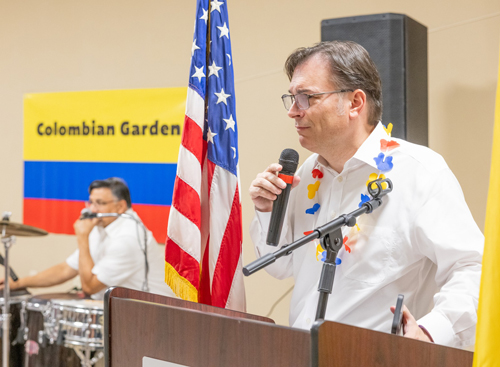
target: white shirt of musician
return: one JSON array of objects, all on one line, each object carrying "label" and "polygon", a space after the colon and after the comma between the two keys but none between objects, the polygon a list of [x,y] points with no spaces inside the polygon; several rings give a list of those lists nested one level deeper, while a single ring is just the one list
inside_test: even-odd
[{"label": "white shirt of musician", "polygon": [[[144,233],[142,227],[130,218],[120,217],[106,227],[98,226],[94,227],[89,236],[89,247],[91,256],[95,264],[91,272],[97,276],[99,281],[109,286],[119,286],[138,290],[142,289],[145,276],[145,257],[142,249],[144,245]],[[164,274],[163,247],[157,244],[149,230],[147,230],[147,240],[149,271],[148,278],[149,292],[174,297],[174,293],[164,281]],[[65,260],[73,268],[78,270],[79,249],[77,250]],[[95,299],[103,299],[105,289],[91,296]],[[132,209],[128,209],[125,213],[138,217]]]}]

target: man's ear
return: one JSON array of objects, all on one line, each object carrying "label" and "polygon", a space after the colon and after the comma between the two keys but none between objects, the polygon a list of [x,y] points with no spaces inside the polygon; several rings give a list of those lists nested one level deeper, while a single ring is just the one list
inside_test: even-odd
[{"label": "man's ear", "polygon": [[360,89],[356,89],[351,96],[351,105],[349,111],[349,117],[352,119],[358,118],[359,116],[367,107],[366,95],[364,91]]},{"label": "man's ear", "polygon": [[126,200],[122,199],[123,200],[118,201],[117,206],[118,204],[118,213],[121,214],[125,213],[125,212],[128,208]]}]

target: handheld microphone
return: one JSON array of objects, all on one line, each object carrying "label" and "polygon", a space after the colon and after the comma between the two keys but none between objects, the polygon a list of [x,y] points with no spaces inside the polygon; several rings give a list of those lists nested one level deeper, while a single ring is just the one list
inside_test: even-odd
[{"label": "handheld microphone", "polygon": [[81,220],[86,219],[98,218],[111,217],[118,217],[123,216],[128,217],[128,214],[110,213],[95,213],[91,212],[89,208],[85,208],[81,210],[81,215],[79,219]]},{"label": "handheld microphone", "polygon": [[97,213],[93,213],[90,209],[86,208],[85,208],[81,210],[81,215],[79,219],[81,220],[86,219],[90,219],[95,218],[97,217]]},{"label": "handheld microphone", "polygon": [[283,168],[281,172],[279,172],[278,177],[282,179],[287,184],[285,189],[283,189],[281,193],[273,203],[271,218],[266,243],[269,245],[274,246],[278,245],[288,202],[294,175],[298,165],[299,157],[298,153],[292,149],[284,149],[280,156],[279,163]]}]

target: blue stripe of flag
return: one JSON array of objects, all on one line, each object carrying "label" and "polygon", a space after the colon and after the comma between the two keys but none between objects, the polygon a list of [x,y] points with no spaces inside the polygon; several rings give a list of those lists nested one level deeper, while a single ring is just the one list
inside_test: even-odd
[{"label": "blue stripe of flag", "polygon": [[65,162],[43,161],[25,161],[24,165],[25,175],[24,198],[32,198],[69,200],[88,200],[88,186],[93,180],[114,177],[123,178],[127,183],[131,193],[132,203],[140,204],[171,205],[173,188],[176,174],[177,164],[161,163],[113,163],[91,162]]}]

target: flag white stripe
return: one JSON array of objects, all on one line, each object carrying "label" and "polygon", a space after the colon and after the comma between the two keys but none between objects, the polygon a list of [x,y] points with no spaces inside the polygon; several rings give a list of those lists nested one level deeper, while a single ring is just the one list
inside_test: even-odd
[{"label": "flag white stripe", "polygon": [[179,212],[178,212],[173,205],[170,209],[169,219],[169,223],[175,223],[175,225],[168,225],[167,236],[180,247],[184,251],[200,262],[201,257],[199,244],[200,242],[200,232],[197,226]]},{"label": "flag white stripe", "polygon": [[188,88],[187,96],[186,111],[186,115],[192,120],[197,123],[197,124],[203,132],[204,124],[205,102],[201,96],[196,92],[190,88]]},{"label": "flag white stripe", "polygon": [[177,169],[177,176],[196,191],[199,197],[200,196],[201,180],[201,167],[197,157],[188,150],[182,145],[181,145],[179,149],[179,162],[182,162],[182,164],[178,164]]},{"label": "flag white stripe", "polygon": [[246,302],[244,288],[244,284],[243,273],[241,270],[243,266],[242,263],[242,255],[241,253],[238,262],[238,266],[235,272],[232,283],[230,292],[225,307],[230,309],[237,310],[245,310]]}]

